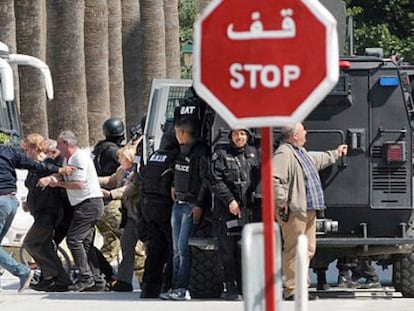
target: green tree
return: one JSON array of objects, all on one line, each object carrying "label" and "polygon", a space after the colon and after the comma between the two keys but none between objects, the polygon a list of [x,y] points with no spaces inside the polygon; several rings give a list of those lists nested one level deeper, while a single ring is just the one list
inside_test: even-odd
[{"label": "green tree", "polygon": [[414,1],[410,0],[377,0],[373,1],[359,0],[347,0],[347,14],[353,16],[354,24],[354,53],[363,56],[365,47],[380,47],[384,49],[384,56],[398,55],[408,61],[414,62]]},{"label": "green tree", "polygon": [[196,6],[194,0],[179,0],[179,12],[180,34],[180,40],[182,44],[188,41],[193,41],[193,25],[195,20],[196,12]]}]

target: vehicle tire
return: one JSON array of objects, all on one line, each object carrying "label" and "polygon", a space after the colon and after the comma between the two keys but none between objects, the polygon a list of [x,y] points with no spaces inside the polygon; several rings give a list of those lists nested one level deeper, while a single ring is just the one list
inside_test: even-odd
[{"label": "vehicle tire", "polygon": [[402,257],[401,256],[397,256],[394,260],[393,263],[393,267],[392,282],[393,286],[395,289],[395,291],[401,292],[401,261]]},{"label": "vehicle tire", "polygon": [[190,293],[193,298],[219,298],[223,289],[222,265],[221,265],[216,247],[213,247],[216,242],[213,243],[212,240],[215,241],[213,231],[213,221],[209,216],[208,211],[204,216],[202,223],[198,227],[193,236],[201,241],[205,241],[209,247],[202,248],[203,242],[198,246],[190,243],[192,255],[192,262],[190,284]]},{"label": "vehicle tire", "polygon": [[192,298],[218,298],[223,290],[222,273],[221,265],[219,264],[218,253],[216,250],[203,250],[195,246],[191,246],[192,254],[192,262],[190,286],[190,291]]},{"label": "vehicle tire", "polygon": [[402,293],[403,297],[410,298],[414,298],[414,252],[407,255],[400,257],[396,259],[393,265],[393,284],[396,290]]},{"label": "vehicle tire", "polygon": [[[63,267],[67,273],[70,273],[71,271],[72,266],[71,261],[69,256],[65,250],[59,246],[58,247],[57,251],[59,257],[62,262]],[[24,247],[20,247],[20,261],[24,264],[29,265],[32,269],[36,269],[37,265],[33,258],[30,255],[25,249]]]}]

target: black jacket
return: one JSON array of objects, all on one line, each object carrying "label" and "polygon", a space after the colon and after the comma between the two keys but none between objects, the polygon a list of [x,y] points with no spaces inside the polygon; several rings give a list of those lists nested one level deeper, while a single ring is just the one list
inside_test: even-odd
[{"label": "black jacket", "polygon": [[29,158],[22,152],[12,147],[0,144],[0,195],[8,194],[17,190],[16,181],[17,181],[15,169],[27,169],[30,171],[36,171],[40,173],[47,174],[52,174],[58,172],[59,167],[53,164],[49,163],[44,163],[33,160]]},{"label": "black jacket", "polygon": [[[53,215],[53,217],[55,224],[60,221],[63,215],[64,204],[68,204],[68,198],[67,200],[66,190],[58,187],[54,188],[49,187],[41,188],[37,186],[39,179],[50,174],[45,173],[41,173],[34,171],[29,171],[28,175],[25,181],[25,185],[28,189],[27,202],[30,213],[36,218],[42,214],[46,214]],[[48,163],[55,164],[55,161],[51,159],[46,159],[43,163]]]},{"label": "black jacket", "polygon": [[237,148],[230,144],[215,152],[212,157],[212,168],[211,185],[214,196],[214,213],[219,217],[230,216],[229,209],[229,204],[232,200],[236,200],[241,207],[250,207],[253,201],[251,195],[257,186],[259,175],[259,161],[256,150],[249,146],[242,148]]}]

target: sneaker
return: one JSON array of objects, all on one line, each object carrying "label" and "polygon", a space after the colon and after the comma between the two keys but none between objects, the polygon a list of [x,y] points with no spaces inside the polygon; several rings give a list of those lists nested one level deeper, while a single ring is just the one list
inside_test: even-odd
[{"label": "sneaker", "polygon": [[170,297],[171,297],[172,300],[181,301],[186,301],[191,300],[191,296],[189,292],[189,291],[184,288],[180,288],[173,290]]},{"label": "sneaker", "polygon": [[68,285],[64,285],[56,283],[54,283],[43,291],[48,292],[65,292],[69,291],[69,287]]},{"label": "sneaker", "polygon": [[352,280],[353,279],[349,276],[338,276],[338,280],[337,287],[342,288],[357,288],[361,285],[356,281]]},{"label": "sneaker", "polygon": [[38,291],[44,291],[51,286],[55,284],[54,279],[52,278],[50,279],[43,279],[39,281],[39,282],[35,284],[31,284],[30,287],[32,289]]},{"label": "sneaker", "polygon": [[164,292],[159,295],[159,298],[163,300],[170,300],[171,298],[172,293],[172,289],[170,289],[166,292]]},{"label": "sneaker", "polygon": [[381,283],[376,279],[372,278],[374,279],[367,279],[365,283],[361,284],[362,285],[358,288],[365,289],[379,288],[381,287]]},{"label": "sneaker", "polygon": [[85,291],[85,289],[93,287],[95,284],[95,280],[94,282],[93,278],[91,278],[89,279],[84,281],[80,281],[72,285],[68,286],[68,289],[72,291],[75,291],[80,292]]},{"label": "sneaker", "polygon": [[104,278],[99,277],[95,277],[94,280],[94,285],[85,289],[84,291],[94,292],[105,291],[106,287],[106,282]]},{"label": "sneaker", "polygon": [[21,278],[20,279],[20,288],[18,290],[19,293],[23,292],[25,289],[29,288],[30,284],[31,281],[34,275],[34,271],[30,269],[27,275]]},{"label": "sneaker", "polygon": [[111,287],[112,292],[113,291],[120,292],[131,292],[133,291],[133,287],[132,284],[122,281],[117,280]]}]

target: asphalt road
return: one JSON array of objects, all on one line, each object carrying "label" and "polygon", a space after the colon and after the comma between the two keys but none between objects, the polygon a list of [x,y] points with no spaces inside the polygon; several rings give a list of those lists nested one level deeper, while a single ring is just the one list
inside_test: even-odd
[{"label": "asphalt road", "polygon": [[[51,293],[39,292],[29,289],[22,293],[17,293],[18,280],[6,272],[1,278],[2,290],[0,294],[0,311],[7,311],[103,311],[107,310],[116,311],[158,311],[162,310],[175,311],[240,311],[244,310],[243,302],[229,302],[218,300],[194,300],[183,302],[143,299],[139,298],[140,293],[138,289],[131,293],[100,292],[86,293],[69,292],[61,293]],[[352,291],[337,291],[333,289],[322,295],[320,299],[308,302],[307,310],[324,311],[391,311],[395,310],[402,311],[412,311],[414,307],[414,299],[402,298],[400,294],[393,292],[393,288],[389,288],[389,297],[382,291],[371,292],[362,290]],[[277,310],[295,311],[295,302],[288,302],[282,301]]]}]

